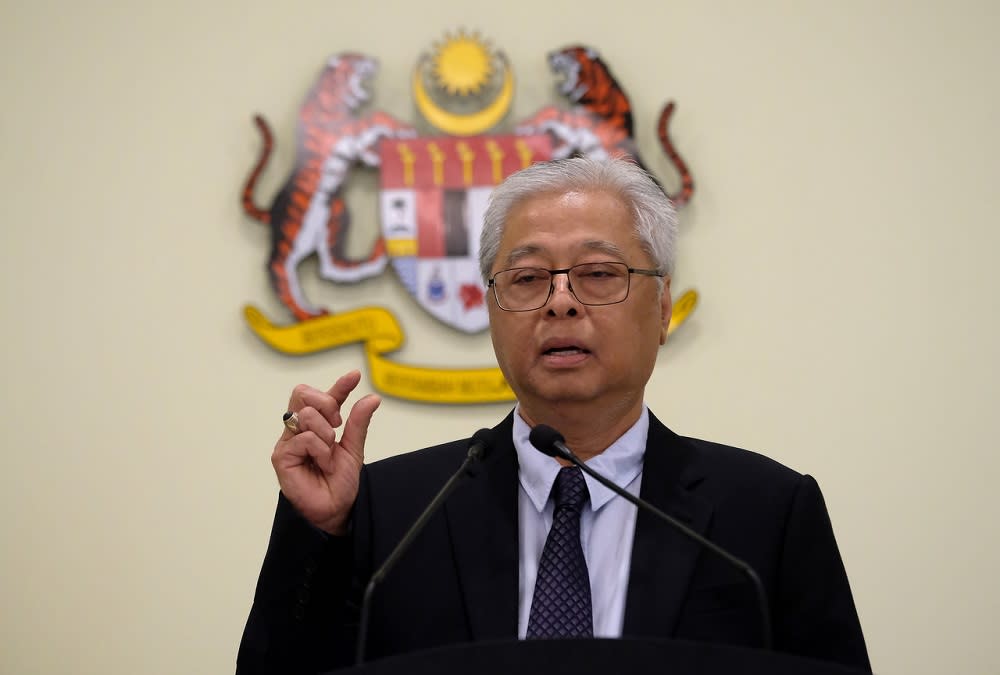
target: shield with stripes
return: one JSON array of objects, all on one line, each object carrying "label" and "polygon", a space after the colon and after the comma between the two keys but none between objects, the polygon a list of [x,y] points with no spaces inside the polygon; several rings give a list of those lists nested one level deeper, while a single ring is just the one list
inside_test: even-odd
[{"label": "shield with stripes", "polygon": [[383,139],[380,144],[380,184],[379,207],[382,231],[391,262],[400,280],[420,305],[434,317],[455,329],[470,333],[482,331],[488,326],[484,287],[479,274],[478,256],[482,219],[492,189],[510,174],[535,162],[548,160],[552,154],[549,136],[485,135],[470,137],[427,137],[404,139]]}]

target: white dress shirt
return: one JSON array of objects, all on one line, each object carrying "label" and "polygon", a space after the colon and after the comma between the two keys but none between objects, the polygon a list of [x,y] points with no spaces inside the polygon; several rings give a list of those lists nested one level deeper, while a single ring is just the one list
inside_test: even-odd
[{"label": "white dress shirt", "polygon": [[[619,638],[622,632],[637,508],[584,473],[591,500],[581,513],[581,542],[590,577],[595,637]],[[519,605],[518,636],[523,639],[526,633],[539,561],[553,518],[554,506],[549,497],[557,474],[562,467],[556,460],[539,452],[528,440],[530,428],[520,416],[518,407],[514,413],[513,440],[519,462]],[[639,420],[602,453],[587,461],[587,465],[638,497],[640,488],[643,460],[649,426],[648,409],[644,408]]]}]

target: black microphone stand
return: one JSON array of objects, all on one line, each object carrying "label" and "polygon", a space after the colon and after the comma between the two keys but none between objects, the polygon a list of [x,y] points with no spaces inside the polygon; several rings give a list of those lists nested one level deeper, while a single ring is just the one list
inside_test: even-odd
[{"label": "black microphone stand", "polygon": [[540,451],[548,455],[565,459],[579,467],[587,474],[609,489],[636,506],[651,512],[690,538],[736,567],[748,577],[756,592],[761,616],[762,636],[762,647],[769,651],[772,646],[772,634],[767,600],[763,585],[757,574],[749,564],[728,552],[646,501],[633,495],[589,467],[573,453],[564,441],[564,437],[556,430],[546,425],[540,424],[532,429],[529,440]]},{"label": "black microphone stand", "polygon": [[491,432],[487,429],[481,429],[474,434],[466,458],[460,467],[445,484],[416,520],[380,567],[374,573],[366,586],[361,607],[355,664],[361,666],[364,662],[372,598],[376,586],[381,582],[402,556],[433,515],[457,486],[460,480],[470,473],[470,468],[472,464],[483,459],[488,449]]}]

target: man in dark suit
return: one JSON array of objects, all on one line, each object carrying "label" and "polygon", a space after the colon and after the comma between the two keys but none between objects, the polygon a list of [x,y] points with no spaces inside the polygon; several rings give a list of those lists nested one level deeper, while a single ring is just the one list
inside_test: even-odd
[{"label": "man in dark suit", "polygon": [[[492,431],[490,456],[452,496],[377,591],[372,608],[368,654],[373,657],[468,641],[572,636],[676,638],[760,647],[761,627],[754,590],[738,570],[579,472],[535,452],[526,439],[530,428],[543,422],[564,432],[568,446],[590,465],[751,565],[764,583],[777,650],[869,669],[867,653],[846,576],[819,488],[813,480],[752,452],[674,435],[646,409],[642,396],[671,317],[670,282],[676,226],[674,208],[651,179],[629,162],[574,159],[536,165],[509,178],[495,191],[485,217],[479,255],[482,271],[492,291],[488,296],[491,334],[499,365],[517,397],[516,409]],[[238,672],[318,672],[351,663],[361,588],[464,457],[469,441],[459,441],[363,466],[364,437],[379,400],[374,394],[359,399],[344,422],[340,409],[361,378],[354,370],[325,391],[299,385],[290,397],[287,425],[271,457],[282,488],[270,542],[238,658]],[[561,495],[571,492],[580,498],[570,504]]]}]

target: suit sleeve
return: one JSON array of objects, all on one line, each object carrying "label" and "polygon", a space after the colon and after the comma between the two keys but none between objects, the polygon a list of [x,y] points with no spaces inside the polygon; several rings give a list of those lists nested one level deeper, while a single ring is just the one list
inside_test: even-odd
[{"label": "suit sleeve", "polygon": [[250,675],[315,673],[352,664],[357,622],[357,607],[353,536],[333,537],[315,528],[303,518],[283,495],[279,495],[271,535],[237,658],[237,675]]},{"label": "suit sleeve", "polygon": [[775,590],[776,606],[773,612],[775,627],[775,649],[823,660],[837,662],[870,672],[870,665],[863,635],[844,566],[835,539],[830,519],[819,486],[813,478],[807,475],[801,479],[792,501],[785,530],[777,586]]}]

